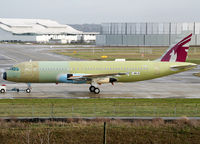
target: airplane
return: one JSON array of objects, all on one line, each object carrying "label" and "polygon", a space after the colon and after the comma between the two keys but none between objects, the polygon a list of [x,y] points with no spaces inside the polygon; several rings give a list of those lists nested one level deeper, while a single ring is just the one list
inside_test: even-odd
[{"label": "airplane", "polygon": [[165,54],[160,58],[156,60],[152,61],[33,61],[23,62],[15,65],[6,71],[2,74],[2,78],[5,80],[14,82],[27,83],[28,87],[26,90],[27,94],[31,92],[31,83],[54,83],[58,84],[61,83],[84,84],[90,84],[89,90],[91,93],[98,94],[100,93],[99,85],[111,83],[111,84],[118,83],[123,83],[141,81],[153,79],[162,77],[190,70],[198,66],[193,63],[189,63],[185,62],[189,48],[189,43],[191,40],[192,34],[190,34],[177,43],[169,47]]}]

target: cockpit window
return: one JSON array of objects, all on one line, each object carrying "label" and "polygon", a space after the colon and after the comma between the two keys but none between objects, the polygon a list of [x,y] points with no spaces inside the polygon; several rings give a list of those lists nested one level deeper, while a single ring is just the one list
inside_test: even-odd
[{"label": "cockpit window", "polygon": [[19,68],[17,67],[13,67],[11,68],[10,69],[10,70],[15,71],[19,71]]}]

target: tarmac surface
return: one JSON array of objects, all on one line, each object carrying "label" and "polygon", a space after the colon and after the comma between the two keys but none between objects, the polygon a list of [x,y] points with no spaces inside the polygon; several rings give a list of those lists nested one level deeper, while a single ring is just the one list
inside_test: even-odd
[{"label": "tarmac surface", "polygon": [[[88,89],[90,85],[82,84],[83,85],[65,84],[58,84],[60,85],[52,84],[32,84],[32,93],[28,94],[23,91],[27,86],[26,84],[8,82],[1,80],[0,84],[6,84],[8,91],[6,94],[0,94],[0,99],[4,99],[33,98],[70,98],[78,99],[101,98],[200,98],[200,78],[192,75],[193,73],[200,72],[200,66],[193,70],[174,75],[152,80],[132,83],[117,83],[113,86],[110,84],[103,85],[99,87],[101,90],[101,94],[97,95],[90,93]],[[68,48],[77,50],[77,47],[81,49],[91,47],[89,46],[66,46],[36,45],[31,45],[9,44],[0,44],[0,71],[2,72],[6,69],[10,67],[14,64],[30,60],[35,61],[64,61],[79,60],[81,59],[70,58],[72,57],[63,56],[51,53],[48,50],[59,48],[65,49]],[[19,93],[10,91],[13,88],[18,88],[21,90]]]}]

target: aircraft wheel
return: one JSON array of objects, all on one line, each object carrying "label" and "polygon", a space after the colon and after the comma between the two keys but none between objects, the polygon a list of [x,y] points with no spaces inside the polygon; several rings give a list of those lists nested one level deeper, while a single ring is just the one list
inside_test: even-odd
[{"label": "aircraft wheel", "polygon": [[1,89],[0,91],[1,93],[5,93],[5,89]]},{"label": "aircraft wheel", "polygon": [[26,91],[26,93],[31,93],[31,89],[27,88]]},{"label": "aircraft wheel", "polygon": [[95,91],[95,87],[94,86],[90,86],[89,90],[91,91],[89,92],[94,92]]},{"label": "aircraft wheel", "polygon": [[99,94],[100,93],[100,89],[99,88],[95,88],[94,92],[95,94]]}]

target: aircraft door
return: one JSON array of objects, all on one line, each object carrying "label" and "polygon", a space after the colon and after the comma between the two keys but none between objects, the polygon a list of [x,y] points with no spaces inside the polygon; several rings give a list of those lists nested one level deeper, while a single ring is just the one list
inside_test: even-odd
[{"label": "aircraft door", "polygon": [[31,78],[32,80],[30,81],[34,82],[38,82],[39,80],[39,69],[38,62],[32,62],[32,67],[31,65],[32,70],[32,74]]},{"label": "aircraft door", "polygon": [[21,78],[24,80],[22,81],[29,82],[38,82],[39,80],[39,73],[38,62],[28,62],[22,65],[21,66]]},{"label": "aircraft door", "polygon": [[24,69],[23,69],[22,73],[24,80],[29,81],[32,79],[32,64],[33,63],[30,62],[26,63],[26,65],[24,65]]}]

